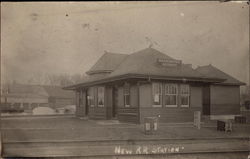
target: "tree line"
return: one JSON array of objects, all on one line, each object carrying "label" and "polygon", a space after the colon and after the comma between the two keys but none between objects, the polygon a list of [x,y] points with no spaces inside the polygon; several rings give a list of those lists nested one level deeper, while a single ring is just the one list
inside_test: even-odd
[{"label": "tree line", "polygon": [[86,77],[86,75],[84,74],[72,74],[74,75],[66,74],[46,74],[42,75],[34,75],[30,77],[26,80],[22,80],[14,79],[7,82],[9,84],[21,84],[38,85],[45,85],[58,86],[62,86],[62,87],[79,83],[83,81]]}]

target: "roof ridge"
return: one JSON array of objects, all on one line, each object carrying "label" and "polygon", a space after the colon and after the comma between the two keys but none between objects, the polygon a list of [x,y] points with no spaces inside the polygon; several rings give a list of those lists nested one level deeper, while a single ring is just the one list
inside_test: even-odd
[{"label": "roof ridge", "polygon": [[111,52],[104,50],[104,53],[100,58],[104,55],[106,54],[110,54],[121,55],[129,55],[127,54],[121,53],[117,53]]},{"label": "roof ridge", "polygon": [[230,79],[235,81],[235,82],[240,84],[244,84],[244,82],[242,82],[233,76],[223,71],[216,67],[211,64],[209,64],[207,65],[201,66],[196,68],[196,70],[202,69],[205,68],[209,68],[209,67],[213,69],[219,73],[226,77],[226,81]]},{"label": "roof ridge", "polygon": [[228,76],[229,76],[235,80],[239,81],[237,82],[242,82],[240,81],[231,75],[223,71],[216,67],[215,68],[212,64],[208,65],[212,67],[218,71],[219,71],[224,74]]},{"label": "roof ridge", "polygon": [[[113,72],[118,68],[119,68],[124,61],[128,59],[128,57],[132,54],[127,54],[126,58],[125,56],[124,58],[115,68],[113,71]],[[111,72],[111,74],[112,74],[112,73]]]},{"label": "roof ridge", "polygon": [[101,71],[105,71],[105,70],[109,72],[109,73],[113,71],[120,62],[118,62],[124,59],[122,58],[126,58],[128,56],[127,54],[115,53],[110,52],[106,51],[105,50],[103,55],[102,53],[102,55],[88,71],[85,72],[88,74],[94,74],[96,72]]}]

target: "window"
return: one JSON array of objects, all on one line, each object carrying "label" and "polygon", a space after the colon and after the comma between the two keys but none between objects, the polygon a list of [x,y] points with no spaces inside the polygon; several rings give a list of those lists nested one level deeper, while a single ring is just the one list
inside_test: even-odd
[{"label": "window", "polygon": [[90,107],[94,107],[94,93],[93,88],[89,88],[88,93],[88,94],[87,98],[88,104]]},{"label": "window", "polygon": [[98,100],[98,107],[104,107],[104,87],[98,87],[97,90],[98,98],[97,102]]},{"label": "window", "polygon": [[153,83],[152,85],[153,89],[152,87],[153,97],[153,107],[161,107],[162,105],[162,84],[160,83]]},{"label": "window", "polygon": [[130,107],[130,88],[129,84],[125,84],[124,87],[124,103],[125,107]]},{"label": "window", "polygon": [[87,96],[88,104],[90,107],[94,107],[94,96],[89,96],[91,95]]},{"label": "window", "polygon": [[177,107],[177,85],[175,84],[165,84],[165,106],[168,107]]},{"label": "window", "polygon": [[189,107],[189,102],[190,90],[189,85],[183,85],[185,84],[181,85],[180,86],[180,97],[181,107]]}]

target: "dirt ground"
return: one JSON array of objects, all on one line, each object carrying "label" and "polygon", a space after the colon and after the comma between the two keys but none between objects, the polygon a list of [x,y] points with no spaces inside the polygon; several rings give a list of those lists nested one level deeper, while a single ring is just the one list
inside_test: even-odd
[{"label": "dirt ground", "polygon": [[216,125],[210,124],[203,124],[201,129],[199,130],[192,125],[192,123],[163,124],[159,124],[158,130],[155,134],[151,135],[145,135],[144,132],[143,125],[120,123],[116,121],[110,120],[86,120],[80,119],[73,117],[56,117],[52,118],[40,117],[29,117],[25,118],[24,117],[20,118],[6,118],[1,120],[1,125],[3,142],[18,141],[47,141],[70,140],[92,141],[97,140],[122,140],[145,139],[162,139],[160,138],[169,139],[188,139],[211,138],[221,138],[244,137],[249,137],[250,131],[250,124],[233,124],[233,132],[227,132],[229,133],[218,131],[216,129]]},{"label": "dirt ground", "polygon": [[[152,135],[145,135],[143,125],[120,123],[114,120],[87,120],[76,118],[71,116],[61,117],[39,117],[5,118],[1,120],[1,130],[3,142],[3,155],[6,157],[44,157],[57,156],[57,158],[73,158],[71,157],[80,158],[84,156],[88,158],[103,158],[126,159],[134,158],[138,159],[143,158],[149,158],[190,159],[207,159],[211,158],[218,159],[242,159],[247,158],[248,154],[250,128],[250,124],[233,124],[233,132],[225,132],[217,131],[215,123],[203,124],[200,130],[194,127],[192,123],[169,123],[167,124],[159,123],[157,132]],[[178,149],[178,154],[168,153],[173,150]],[[124,155],[124,152],[131,152],[131,155]]]}]

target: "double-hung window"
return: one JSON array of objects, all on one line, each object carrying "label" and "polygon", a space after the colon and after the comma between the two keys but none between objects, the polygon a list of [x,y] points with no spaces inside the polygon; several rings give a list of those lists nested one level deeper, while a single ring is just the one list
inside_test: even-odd
[{"label": "double-hung window", "polygon": [[93,88],[89,88],[88,92],[87,101],[88,99],[88,104],[90,107],[94,107],[94,89]]},{"label": "double-hung window", "polygon": [[104,107],[104,87],[98,87],[97,89],[97,93],[98,101],[97,99],[98,103],[98,107]]},{"label": "double-hung window", "polygon": [[181,107],[189,107],[189,103],[190,91],[189,85],[183,84],[181,85],[180,86],[180,101]]},{"label": "double-hung window", "polygon": [[152,86],[153,101],[153,107],[161,107],[162,105],[162,84],[160,83],[153,83]]},{"label": "double-hung window", "polygon": [[124,106],[126,107],[130,107],[130,88],[129,84],[126,83],[124,86]]},{"label": "double-hung window", "polygon": [[178,93],[177,84],[165,84],[165,106],[168,107],[177,107],[177,95]]}]

